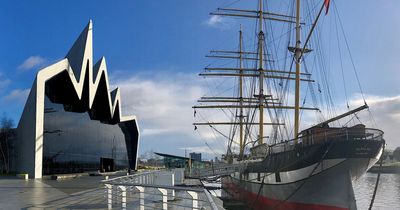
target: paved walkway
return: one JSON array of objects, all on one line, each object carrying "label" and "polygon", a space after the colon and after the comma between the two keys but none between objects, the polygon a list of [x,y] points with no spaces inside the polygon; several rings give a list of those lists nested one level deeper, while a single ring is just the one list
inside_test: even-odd
[{"label": "paved walkway", "polygon": [[0,209],[3,210],[24,209],[28,210],[39,209],[105,209],[107,208],[104,190],[99,182],[103,177],[94,177],[84,176],[84,177],[68,180],[63,180],[59,181],[55,180],[27,180],[17,179],[13,177],[0,177]]},{"label": "paved walkway", "polygon": [[[83,176],[74,179],[60,180],[52,180],[38,179],[24,180],[13,177],[0,177],[0,210],[35,210],[44,209],[48,210],[53,209],[81,209],[100,210],[107,209],[106,191],[100,181],[104,178],[101,176]],[[168,205],[169,209],[190,209],[186,207],[192,206],[192,201],[187,192],[181,191],[176,191],[174,199],[170,200]],[[161,209],[162,202],[161,197],[158,191],[145,191],[145,205],[151,209]],[[139,204],[138,196],[138,192],[129,191],[127,194],[127,207],[131,209],[137,209]],[[207,199],[204,194],[199,193],[199,206],[207,206],[206,209],[210,209]],[[113,203],[114,209],[121,209],[121,198],[114,198]],[[199,185],[195,180],[188,180],[190,185]],[[114,196],[119,196],[119,192],[113,191]]]}]

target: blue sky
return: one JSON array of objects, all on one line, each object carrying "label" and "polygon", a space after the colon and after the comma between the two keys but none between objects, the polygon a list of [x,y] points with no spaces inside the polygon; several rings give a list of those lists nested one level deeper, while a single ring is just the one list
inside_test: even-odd
[{"label": "blue sky", "polygon": [[[204,138],[200,138],[192,130],[192,112],[191,108],[196,98],[204,93],[204,88],[195,76],[205,66],[210,63],[204,56],[210,49],[227,48],[232,45],[236,46],[237,36],[240,20],[221,19],[214,21],[210,19],[209,12],[237,1],[227,0],[188,0],[84,1],[55,1],[45,0],[31,1],[27,0],[11,1],[0,0],[0,110],[14,119],[17,124],[28,92],[37,71],[41,68],[63,58],[89,19],[93,19],[94,57],[98,60],[102,55],[106,57],[112,85],[121,87],[125,114],[136,114],[142,121],[140,125],[142,133],[141,152],[151,150],[184,155],[184,148],[203,152],[207,149]],[[398,83],[400,76],[398,55],[400,47],[400,2],[395,0],[378,1],[368,0],[358,0],[350,1],[338,0],[334,3],[339,11],[364,92],[370,100],[371,107],[385,131],[391,147],[400,145],[399,141],[394,138],[399,135],[393,126],[400,122],[395,115],[400,112],[400,87]],[[355,81],[349,81],[348,94],[355,97],[359,92]],[[245,5],[252,10],[256,5],[256,1],[243,0],[231,6]],[[333,5],[329,15],[323,18],[324,27],[332,27]],[[208,142],[218,151],[224,146],[217,142]],[[352,69],[351,63],[345,63],[345,69]],[[332,56],[330,62],[334,67],[336,57]],[[338,103],[344,103],[344,97],[338,97]]]}]

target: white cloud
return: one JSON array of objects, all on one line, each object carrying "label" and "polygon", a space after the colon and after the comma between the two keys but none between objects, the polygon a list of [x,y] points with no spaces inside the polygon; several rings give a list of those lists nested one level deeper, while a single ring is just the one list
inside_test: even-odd
[{"label": "white cloud", "polygon": [[3,97],[3,99],[5,102],[12,103],[21,103],[23,104],[26,100],[29,94],[30,90],[31,89],[14,89],[7,95]]},{"label": "white cloud", "polygon": [[28,58],[21,64],[17,67],[18,70],[25,71],[29,70],[36,67],[40,67],[41,66],[47,62],[47,59],[37,55],[35,56],[31,56]]},{"label": "white cloud", "polygon": [[217,26],[219,24],[223,23],[223,18],[219,16],[213,15],[212,15],[206,22],[207,25],[212,26]]},{"label": "white cloud", "polygon": [[[400,129],[398,129],[400,122],[400,95],[396,96],[389,97],[383,96],[377,96],[369,95],[365,97],[368,104],[371,112],[367,111],[363,111],[358,114],[360,120],[364,123],[369,127],[373,127],[384,131],[384,137],[389,148],[393,149],[400,146],[400,139],[397,137],[400,136]],[[349,102],[353,107],[364,105],[364,101],[358,96]]]},{"label": "white cloud", "polygon": [[207,20],[202,23],[210,27],[225,29],[229,29],[230,28],[232,24],[232,20],[215,15],[211,15]]},{"label": "white cloud", "polygon": [[129,78],[117,80],[114,84],[121,88],[123,110],[124,114],[135,114],[138,118],[141,124],[145,124],[141,133],[145,136],[158,135],[172,132],[184,134],[192,133],[193,128],[192,124],[193,118],[193,112],[192,107],[197,99],[202,95],[202,90],[199,84],[195,79],[195,75],[187,75],[182,74],[170,76],[160,76],[153,79],[145,78],[138,76],[133,76]]},{"label": "white cloud", "polygon": [[[113,79],[112,83],[121,88],[122,110],[124,114],[133,114],[137,116],[141,134],[140,149],[141,153],[152,150],[160,152],[183,155],[181,148],[185,147],[192,152],[202,152],[207,157],[215,156],[215,152],[220,155],[225,153],[227,139],[214,134],[209,127],[199,128],[195,132],[192,123],[200,117],[200,110],[195,119],[192,107],[200,97],[204,95],[205,91],[204,81],[194,74],[170,73],[169,75],[163,74],[151,77],[144,75],[134,75],[130,77],[120,78],[116,78],[114,74],[109,77]],[[209,149],[206,143],[212,147],[214,152]]]},{"label": "white cloud", "polygon": [[143,136],[147,136],[160,135],[167,133],[173,133],[174,131],[174,129],[164,128],[143,128],[142,132],[141,133],[142,138]]}]

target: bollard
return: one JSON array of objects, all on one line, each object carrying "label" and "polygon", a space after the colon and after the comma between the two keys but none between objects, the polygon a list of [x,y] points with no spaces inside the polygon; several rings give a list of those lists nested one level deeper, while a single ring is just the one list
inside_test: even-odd
[{"label": "bollard", "polygon": [[144,206],[144,187],[135,186],[135,187],[139,192],[139,210],[143,210],[145,209]]},{"label": "bollard", "polygon": [[161,188],[157,188],[162,194],[162,208],[163,210],[167,210],[168,208],[167,201],[168,195],[168,191],[165,189]]},{"label": "bollard", "polygon": [[192,198],[192,209],[198,209],[198,193],[193,191],[187,191],[187,192]]},{"label": "bollard", "polygon": [[105,184],[105,185],[107,189],[107,206],[109,210],[112,209],[112,185],[108,184]]},{"label": "bollard", "polygon": [[119,189],[120,187],[122,194],[121,192],[122,199],[121,197],[122,210],[126,210],[127,205],[126,192],[126,187],[124,186],[118,186]]}]

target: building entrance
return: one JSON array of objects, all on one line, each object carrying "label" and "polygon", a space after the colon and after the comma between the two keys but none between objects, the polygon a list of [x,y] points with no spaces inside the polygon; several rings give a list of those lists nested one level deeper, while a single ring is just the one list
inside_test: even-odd
[{"label": "building entrance", "polygon": [[105,158],[101,157],[100,160],[100,171],[103,172],[109,172],[114,171],[114,159],[110,158]]}]

